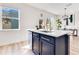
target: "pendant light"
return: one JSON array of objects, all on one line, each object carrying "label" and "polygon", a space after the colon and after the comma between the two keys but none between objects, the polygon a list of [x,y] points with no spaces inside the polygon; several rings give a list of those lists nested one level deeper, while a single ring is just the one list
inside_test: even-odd
[{"label": "pendant light", "polygon": [[63,20],[68,20],[68,15],[66,14],[67,10],[67,8],[64,8],[65,12],[65,15],[63,16]]},{"label": "pendant light", "polygon": [[68,20],[69,17],[68,16],[66,12],[67,12],[67,8],[69,8],[72,4],[73,3],[70,3],[66,4],[66,5],[64,9],[65,11],[65,15],[63,16],[63,20]]}]

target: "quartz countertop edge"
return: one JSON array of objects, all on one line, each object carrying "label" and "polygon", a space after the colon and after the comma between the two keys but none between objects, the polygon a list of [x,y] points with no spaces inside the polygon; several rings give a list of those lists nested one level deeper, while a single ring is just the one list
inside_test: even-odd
[{"label": "quartz countertop edge", "polygon": [[55,37],[59,37],[67,34],[67,36],[69,32],[67,31],[57,30],[53,30],[50,32],[49,33],[43,32],[39,30],[32,29],[28,29],[28,31],[33,32],[34,32],[46,35]]}]

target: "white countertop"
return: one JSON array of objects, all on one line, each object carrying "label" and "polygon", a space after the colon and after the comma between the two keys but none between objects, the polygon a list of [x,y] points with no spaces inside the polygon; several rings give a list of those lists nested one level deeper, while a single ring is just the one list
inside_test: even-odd
[{"label": "white countertop", "polygon": [[28,31],[35,32],[42,34],[49,35],[50,36],[59,37],[66,34],[69,34],[69,31],[59,30],[52,30],[51,32],[47,32],[46,34],[46,32],[42,32],[42,30],[29,29],[28,30]]}]

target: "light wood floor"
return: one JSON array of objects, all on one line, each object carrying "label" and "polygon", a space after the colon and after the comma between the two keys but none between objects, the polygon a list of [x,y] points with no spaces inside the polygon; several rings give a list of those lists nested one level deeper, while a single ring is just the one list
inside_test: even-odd
[{"label": "light wood floor", "polygon": [[27,46],[27,42],[25,41],[17,43],[16,43],[3,46],[0,47],[0,55],[35,55],[31,52],[33,51]]},{"label": "light wood floor", "polygon": [[[34,55],[31,49],[31,48],[28,47],[29,43],[26,42],[28,41],[24,41],[22,42],[16,43],[3,46],[0,46],[0,55]],[[79,55],[79,37],[71,36],[70,43],[70,55]]]},{"label": "light wood floor", "polygon": [[70,45],[70,55],[79,55],[79,37],[73,36],[72,38],[71,36]]}]

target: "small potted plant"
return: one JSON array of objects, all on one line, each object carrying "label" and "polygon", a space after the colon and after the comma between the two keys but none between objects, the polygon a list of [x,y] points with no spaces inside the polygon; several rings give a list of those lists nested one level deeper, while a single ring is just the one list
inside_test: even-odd
[{"label": "small potted plant", "polygon": [[58,31],[61,27],[62,21],[61,23],[60,19],[57,19],[56,22]]}]

